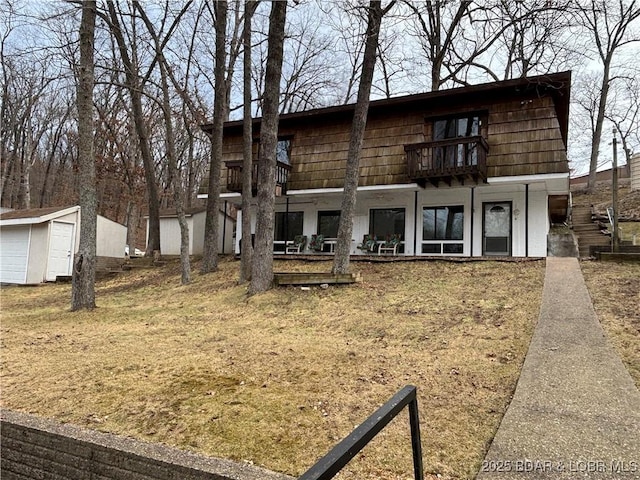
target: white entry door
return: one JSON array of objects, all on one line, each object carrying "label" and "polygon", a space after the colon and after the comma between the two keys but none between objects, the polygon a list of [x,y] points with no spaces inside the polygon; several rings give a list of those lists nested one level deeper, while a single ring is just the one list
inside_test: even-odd
[{"label": "white entry door", "polygon": [[53,221],[51,226],[50,235],[48,263],[46,281],[55,281],[57,276],[70,276],[72,273],[72,262],[74,247],[74,224]]},{"label": "white entry door", "polygon": [[511,202],[491,202],[489,203],[483,203],[483,254],[488,255],[511,256],[511,251],[512,223],[511,216]]}]

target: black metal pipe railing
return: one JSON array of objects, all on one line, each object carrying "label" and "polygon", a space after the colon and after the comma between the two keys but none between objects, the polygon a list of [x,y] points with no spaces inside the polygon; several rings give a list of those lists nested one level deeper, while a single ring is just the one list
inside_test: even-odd
[{"label": "black metal pipe railing", "polygon": [[409,411],[414,473],[415,480],[423,480],[423,470],[417,399],[417,390],[415,386],[408,385],[397,393],[351,433],[301,476],[299,480],[330,480],[383,429],[393,419],[407,406]]}]

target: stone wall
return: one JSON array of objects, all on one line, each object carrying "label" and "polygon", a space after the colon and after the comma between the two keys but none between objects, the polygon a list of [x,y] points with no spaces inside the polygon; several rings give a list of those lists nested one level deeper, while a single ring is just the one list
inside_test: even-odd
[{"label": "stone wall", "polygon": [[167,447],[62,424],[30,415],[0,409],[0,477],[4,480],[20,479],[125,480],[293,480],[289,477],[265,470],[252,465],[211,458]]}]

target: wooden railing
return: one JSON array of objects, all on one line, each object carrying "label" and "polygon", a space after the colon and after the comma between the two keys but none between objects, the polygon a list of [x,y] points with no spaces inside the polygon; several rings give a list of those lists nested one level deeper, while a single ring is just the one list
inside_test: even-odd
[{"label": "wooden railing", "polygon": [[462,182],[467,178],[471,178],[477,183],[480,179],[484,180],[487,176],[486,160],[489,146],[483,136],[470,136],[405,145],[409,177],[423,186],[428,181],[437,186],[440,179],[451,185],[451,180],[454,178]]},{"label": "wooden railing", "polygon": [[[243,161],[229,161],[225,163],[227,170],[227,190],[235,192],[242,192],[242,177]],[[283,162],[277,162],[275,171],[276,187],[281,189],[282,193],[286,193],[286,185],[291,168],[291,165]],[[257,191],[258,163],[254,162],[252,166],[252,190],[254,193]]]}]

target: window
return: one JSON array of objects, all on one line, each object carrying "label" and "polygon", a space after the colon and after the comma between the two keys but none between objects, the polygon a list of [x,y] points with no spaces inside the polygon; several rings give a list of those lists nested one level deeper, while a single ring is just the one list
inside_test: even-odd
[{"label": "window", "polygon": [[291,138],[279,138],[277,143],[276,150],[276,161],[284,163],[291,164],[290,158],[291,146]]},{"label": "window", "polygon": [[337,238],[340,216],[340,210],[334,210],[332,211],[322,211],[318,212],[318,231],[317,233],[322,235],[326,238]]},{"label": "window", "polygon": [[480,135],[480,127],[481,123],[478,115],[472,114],[467,116],[436,120],[434,123],[433,140],[440,140],[452,138],[475,136]]},{"label": "window", "polygon": [[[476,136],[480,135],[481,127],[482,123],[480,117],[476,114],[469,114],[469,115],[444,119],[435,120],[433,127],[433,140],[435,141]],[[478,160],[477,143],[460,142],[434,148],[434,157],[436,168],[448,168],[478,165]]]},{"label": "window", "polygon": [[463,243],[458,241],[463,240],[464,222],[464,206],[453,206],[429,207],[423,208],[423,218],[422,253],[429,254],[463,254]]},{"label": "window", "polygon": [[[292,137],[279,137],[277,142],[276,149],[276,161],[284,163],[291,165],[291,151]],[[258,154],[258,159],[261,154],[259,139],[254,139],[253,144],[253,151],[254,155]]]},{"label": "window", "polygon": [[296,235],[302,235],[303,231],[303,212],[279,212],[275,212],[275,220],[274,241],[282,241],[293,240]]},{"label": "window", "polygon": [[[369,234],[376,237],[379,240],[384,240],[395,234],[400,235],[401,240],[404,240],[405,228],[405,208],[391,208],[387,209],[370,209]],[[404,241],[398,247],[398,252],[401,253],[404,251]]]}]

